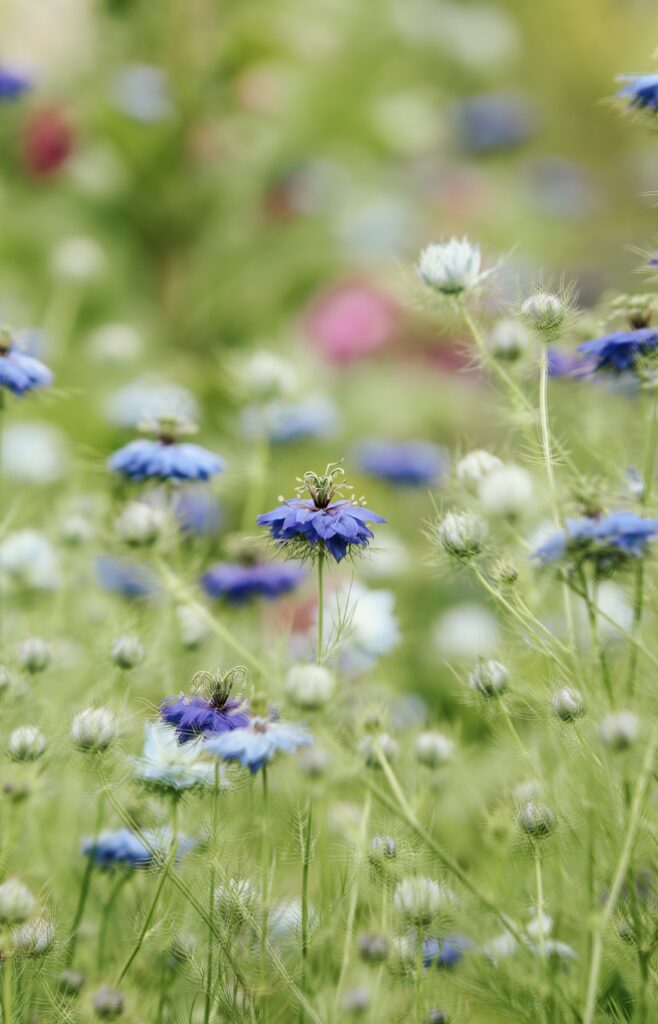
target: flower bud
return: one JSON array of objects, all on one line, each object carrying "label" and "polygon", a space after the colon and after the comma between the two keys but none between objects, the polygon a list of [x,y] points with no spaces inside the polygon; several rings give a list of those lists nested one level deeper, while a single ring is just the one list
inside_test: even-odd
[{"label": "flower bud", "polygon": [[516,817],[518,825],[525,834],[534,839],[542,838],[548,835],[553,828],[555,819],[551,810],[544,804],[531,800],[522,804],[517,810]]},{"label": "flower bud", "polygon": [[115,665],[120,668],[126,670],[130,670],[139,665],[143,661],[145,654],[144,647],[138,638],[132,635],[126,635],[118,638],[114,643],[112,649],[112,659]]},{"label": "flower bud", "polygon": [[473,557],[481,551],[487,530],[486,523],[478,516],[469,512],[451,512],[445,514],[436,527],[436,534],[439,542],[443,547],[447,554],[460,559],[465,559]]},{"label": "flower bud", "polygon": [[259,350],[251,354],[242,365],[240,372],[241,380],[251,399],[265,400],[287,396],[295,392],[298,385],[298,374],[292,363],[267,350]]},{"label": "flower bud", "polygon": [[599,736],[602,741],[613,750],[620,751],[627,749],[632,745],[638,736],[640,725],[639,720],[633,712],[625,710],[608,714],[601,722],[599,728]]},{"label": "flower bud", "polygon": [[67,969],[61,972],[58,981],[58,991],[65,996],[74,996],[78,994],[84,986],[86,980],[85,976],[81,972],[71,969]]},{"label": "flower bud", "polygon": [[293,702],[306,709],[313,709],[322,707],[330,700],[334,692],[335,684],[333,673],[324,666],[312,663],[292,665],[288,674],[285,688],[287,694]]},{"label": "flower bud", "polygon": [[567,686],[556,690],[552,698],[552,705],[555,715],[561,720],[565,722],[572,722],[585,714],[585,705],[583,696],[578,690]]},{"label": "flower bud", "polygon": [[42,956],[50,950],[54,942],[55,930],[52,923],[44,919],[37,920],[25,923],[12,930],[10,934],[10,944],[15,955],[25,957],[35,957]]},{"label": "flower bud", "polygon": [[177,605],[176,614],[178,624],[180,641],[183,647],[193,649],[201,645],[209,635],[209,626],[195,605]]},{"label": "flower bud", "polygon": [[416,269],[419,276],[428,287],[445,295],[456,295],[476,287],[481,279],[481,256],[479,246],[471,244],[467,238],[460,240],[453,238],[446,242],[430,244],[421,251]]},{"label": "flower bud", "polygon": [[8,744],[9,753],[14,761],[34,761],[40,758],[46,748],[46,739],[42,732],[34,726],[22,726],[12,731],[9,737]]},{"label": "flower bud", "polygon": [[452,740],[437,730],[423,732],[417,737],[415,750],[417,760],[426,767],[435,768],[449,761],[455,748]]},{"label": "flower bud", "polygon": [[304,773],[310,778],[319,778],[326,774],[331,764],[331,758],[328,752],[322,748],[314,745],[304,749],[300,754],[298,760],[299,766]]},{"label": "flower bud", "polygon": [[0,922],[9,923],[19,923],[29,918],[34,911],[36,904],[35,898],[27,887],[17,879],[11,878],[0,885]]},{"label": "flower bud", "polygon": [[369,990],[364,986],[355,986],[347,991],[343,997],[342,1002],[342,1008],[344,1012],[359,1015],[364,1014],[371,1004],[371,996]]},{"label": "flower bud", "polygon": [[165,515],[162,509],[153,506],[141,501],[134,501],[127,504],[115,523],[116,532],[119,538],[129,545],[134,546],[144,546],[153,544],[162,533],[165,523]]},{"label": "flower bud", "polygon": [[482,480],[479,486],[478,495],[483,511],[490,516],[510,519],[517,518],[526,513],[533,503],[534,491],[532,479],[528,472],[519,466],[511,465],[504,465],[495,469]]},{"label": "flower bud", "polygon": [[97,1016],[104,1018],[110,1018],[119,1016],[123,1013],[125,1006],[125,1000],[121,991],[106,986],[97,991],[94,998],[94,1010]]},{"label": "flower bud", "polygon": [[381,763],[379,753],[388,761],[393,761],[397,758],[398,750],[398,746],[395,740],[387,733],[380,733],[376,735],[366,735],[359,744],[358,751],[369,767],[381,767]]},{"label": "flower bud", "polygon": [[74,742],[79,749],[86,752],[100,752],[106,750],[115,739],[117,732],[117,722],[115,716],[108,708],[100,707],[98,708],[88,708],[74,716],[71,726],[71,736]]},{"label": "flower bud", "polygon": [[364,961],[372,963],[380,963],[387,959],[388,953],[388,941],[386,935],[362,933],[358,939],[358,946],[359,954]]},{"label": "flower bud", "polygon": [[522,314],[526,321],[539,333],[551,338],[563,324],[566,316],[566,307],[561,298],[553,293],[538,291],[523,302],[521,309]]},{"label": "flower bud", "polygon": [[18,652],[18,659],[20,667],[31,674],[35,674],[44,670],[50,662],[51,658],[50,648],[45,641],[37,637],[33,637],[25,640],[20,646]]},{"label": "flower bud", "polygon": [[371,856],[378,859],[381,858],[391,860],[397,858],[397,842],[392,836],[381,836],[377,835],[372,838],[370,845]]},{"label": "flower bud", "polygon": [[515,564],[507,558],[500,558],[491,569],[491,577],[495,582],[505,586],[511,586],[518,580],[518,570]]},{"label": "flower bud", "polygon": [[495,455],[485,450],[477,449],[468,453],[457,462],[456,469],[456,475],[458,482],[470,490],[475,492],[484,478],[494,470],[503,466],[503,462]]},{"label": "flower bud", "polygon": [[515,361],[526,352],[530,343],[530,337],[526,326],[518,320],[510,318],[499,321],[494,327],[487,340],[487,347],[492,356],[501,361]]},{"label": "flower bud", "polygon": [[448,1024],[448,1016],[441,1010],[432,1008],[428,1011],[427,1020],[427,1024]]},{"label": "flower bud", "polygon": [[88,542],[92,539],[94,532],[93,525],[88,517],[78,513],[72,513],[63,522],[60,529],[60,535],[63,543],[72,547],[79,547]]},{"label": "flower bud", "polygon": [[396,887],[393,900],[396,911],[409,920],[417,924],[429,924],[434,917],[449,904],[453,902],[453,895],[445,886],[433,879],[421,876],[410,876],[401,880]]},{"label": "flower bud", "polygon": [[487,699],[501,696],[507,688],[509,677],[508,669],[501,663],[493,659],[480,661],[471,672],[469,678],[469,685]]}]

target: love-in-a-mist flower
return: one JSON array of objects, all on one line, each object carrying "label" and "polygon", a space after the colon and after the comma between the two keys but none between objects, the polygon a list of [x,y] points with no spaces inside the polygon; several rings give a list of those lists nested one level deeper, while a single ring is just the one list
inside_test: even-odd
[{"label": "love-in-a-mist flower", "polygon": [[266,766],[278,753],[292,753],[299,749],[310,745],[313,741],[312,736],[298,725],[270,718],[261,717],[252,719],[248,726],[210,738],[205,743],[205,750],[227,761],[236,761],[244,767],[248,767],[253,774]]},{"label": "love-in-a-mist flower", "polygon": [[616,96],[627,101],[631,107],[653,111],[658,110],[658,73],[639,75],[627,75],[619,76],[619,80],[626,83],[618,92]]},{"label": "love-in-a-mist flower", "polygon": [[481,255],[479,246],[471,244],[467,238],[459,239],[453,238],[448,241],[430,244],[421,251],[416,269],[419,277],[429,288],[445,295],[453,296],[475,289],[489,274],[481,272]]},{"label": "love-in-a-mist flower", "polygon": [[639,362],[655,351],[658,346],[658,327],[648,326],[640,329],[620,330],[585,342],[578,346],[578,351],[592,361],[593,371],[606,371],[616,374],[634,371]]},{"label": "love-in-a-mist flower", "polygon": [[16,100],[31,88],[32,83],[30,78],[24,73],[7,65],[0,65],[0,103]]},{"label": "love-in-a-mist flower", "polygon": [[217,671],[197,673],[193,679],[194,693],[164,700],[160,707],[161,716],[164,722],[175,729],[179,744],[183,744],[202,736],[216,735],[245,727],[249,724],[250,718],[245,700],[242,696],[231,697],[231,692],[235,682],[242,679],[243,673],[242,669],[235,669],[225,673]]},{"label": "love-in-a-mist flower", "polygon": [[215,779],[215,767],[211,762],[202,759],[203,747],[199,742],[181,745],[175,730],[168,726],[150,722],[145,724],[145,741],[142,757],[135,761],[135,774],[138,779],[157,788],[175,791],[181,791],[201,786],[213,786]]},{"label": "love-in-a-mist flower", "polygon": [[598,571],[608,571],[621,565],[630,558],[641,558],[646,552],[649,544],[658,534],[658,519],[647,519],[630,512],[616,512],[599,519],[582,517],[566,519],[564,528],[557,531],[535,550],[531,558],[543,565],[570,559],[575,564],[587,561],[592,562]]},{"label": "love-in-a-mist flower", "polygon": [[53,374],[40,360],[21,351],[18,345],[18,340],[14,331],[9,326],[1,326],[0,331],[0,388],[3,388],[20,397],[32,390],[49,386],[53,380]]},{"label": "love-in-a-mist flower", "polygon": [[359,445],[356,452],[356,459],[360,468],[364,473],[396,485],[414,487],[429,486],[437,482],[441,474],[443,466],[443,456],[439,447],[427,441],[415,441],[397,442],[381,440],[371,440]]},{"label": "love-in-a-mist flower", "polygon": [[213,453],[199,445],[180,441],[183,435],[194,432],[195,428],[188,422],[173,416],[162,417],[154,424],[148,424],[144,428],[156,434],[155,438],[134,440],[116,452],[108,462],[109,469],[135,481],[153,480],[207,480],[222,471],[224,466],[223,460]]},{"label": "love-in-a-mist flower", "polygon": [[294,590],[306,578],[306,571],[300,566],[291,563],[258,562],[249,564],[229,563],[218,563],[210,567],[201,578],[201,583],[208,596],[223,599],[232,604],[239,605],[260,597],[271,600]]},{"label": "love-in-a-mist flower", "polygon": [[[172,843],[172,835],[170,830],[145,830],[142,838],[129,829],[106,830],[94,838],[85,839],[82,844],[82,854],[92,860],[96,866],[105,870],[116,867],[141,868],[149,866],[155,860],[164,860],[170,851]],[[180,833],[177,837],[176,854],[178,860],[196,845],[195,840]]]},{"label": "love-in-a-mist flower", "polygon": [[[287,500],[273,511],[257,516],[258,525],[268,528],[272,537],[294,557],[303,559],[326,554],[339,562],[355,548],[366,548],[374,535],[366,524],[370,522],[385,523],[385,519],[353,500],[340,496],[347,486],[342,480],[344,472],[340,465],[329,464],[324,474],[306,472],[297,489],[299,497]],[[311,496],[307,499],[300,497],[305,491]]]}]

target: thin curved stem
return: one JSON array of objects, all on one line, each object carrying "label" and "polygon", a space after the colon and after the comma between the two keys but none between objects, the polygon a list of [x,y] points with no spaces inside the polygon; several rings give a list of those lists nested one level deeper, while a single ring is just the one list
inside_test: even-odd
[{"label": "thin curved stem", "polygon": [[318,612],[317,661],[319,665],[322,661],[323,651],[324,603],[323,572],[324,568],[324,553],[320,552],[317,563],[318,569]]}]

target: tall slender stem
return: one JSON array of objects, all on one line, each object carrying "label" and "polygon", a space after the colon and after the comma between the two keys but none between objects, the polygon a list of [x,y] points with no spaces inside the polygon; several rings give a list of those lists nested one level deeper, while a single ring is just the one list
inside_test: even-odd
[{"label": "tall slender stem", "polygon": [[323,575],[324,565],[324,553],[320,552],[317,563],[318,567],[318,612],[317,617],[318,621],[317,644],[317,662],[321,663],[323,654],[324,600]]},{"label": "tall slender stem", "polygon": [[2,1002],[3,1018],[3,1024],[12,1024],[13,1016],[13,958],[11,955],[4,960],[3,969]]},{"label": "tall slender stem", "polygon": [[204,1001],[204,1024],[209,1024],[212,1003],[213,981],[212,977],[213,971],[213,944],[214,938],[212,925],[214,918],[217,845],[218,807],[219,795],[219,764],[218,759],[215,764],[215,772],[212,809],[210,847],[209,892],[208,912],[210,923],[208,930],[208,938],[206,972],[206,985]]},{"label": "tall slender stem", "polygon": [[[262,849],[261,853],[262,861],[261,925],[260,948],[260,975],[261,987],[264,988],[267,945],[268,917],[269,877],[269,855],[267,829],[269,797],[267,766],[266,763],[261,770],[263,795],[262,834]],[[265,1024],[267,1017],[267,996],[262,999],[261,1012],[261,1019]]]},{"label": "tall slender stem", "polygon": [[[303,845],[302,866],[301,915],[301,945],[302,963],[301,986],[303,992],[306,988],[306,981],[309,939],[309,908],[308,893],[310,869],[312,825],[313,809],[311,800],[309,798],[305,827],[302,836]],[[299,1021],[303,1024],[304,1018],[304,1009],[300,1006]]]},{"label": "tall slender stem", "polygon": [[544,913],[544,901],[541,850],[538,843],[534,843],[534,848],[536,889],[537,895],[537,918],[539,938],[539,947],[542,961],[545,957]]},{"label": "tall slender stem", "polygon": [[[78,938],[78,934],[90,888],[94,866],[94,858],[90,855],[87,860],[81,886],[75,914],[71,929],[70,941],[64,961],[67,967],[73,963]],[[101,830],[104,806],[102,790],[98,799],[96,822],[94,830],[94,840],[96,841]]]}]

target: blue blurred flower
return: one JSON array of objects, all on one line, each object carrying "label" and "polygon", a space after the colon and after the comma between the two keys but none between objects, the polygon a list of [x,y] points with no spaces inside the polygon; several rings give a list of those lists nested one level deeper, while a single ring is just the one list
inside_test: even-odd
[{"label": "blue blurred flower", "polygon": [[199,694],[191,695],[183,695],[177,698],[169,698],[161,703],[160,708],[161,717],[166,724],[174,727],[180,745],[199,737],[219,734],[248,726],[250,719],[243,698],[230,698],[228,690],[218,687],[214,694],[208,697]]},{"label": "blue blurred flower", "polygon": [[151,597],[159,589],[157,579],[149,568],[141,564],[107,555],[99,557],[96,562],[96,572],[98,580],[103,588],[117,593],[129,599],[139,599]]},{"label": "blue blurred flower", "polygon": [[30,89],[32,84],[29,77],[15,69],[5,66],[0,65],[0,102],[14,100]]},{"label": "blue blurred flower", "polygon": [[647,545],[658,533],[658,519],[645,519],[631,512],[617,512],[600,519],[582,518],[566,520],[565,529],[557,531],[535,550],[532,557],[543,564],[553,563],[571,555],[592,560],[601,568],[610,567],[627,557],[641,557],[645,552]]},{"label": "blue blurred flower", "polygon": [[583,377],[591,373],[595,366],[595,362],[591,359],[585,358],[572,353],[566,352],[554,347],[549,347],[547,351],[549,375],[556,378],[567,377]]},{"label": "blue blurred flower", "polygon": [[339,416],[335,404],[326,397],[316,395],[297,402],[289,402],[278,400],[273,400],[262,405],[251,405],[242,412],[242,429],[244,436],[250,439],[265,438],[275,444],[284,444],[307,438],[330,437],[337,431]]},{"label": "blue blurred flower", "polygon": [[173,500],[174,511],[181,530],[189,534],[195,534],[201,536],[214,536],[218,531],[222,522],[221,506],[219,500],[215,494],[206,487],[198,486],[187,487],[176,493]]},{"label": "blue blurred flower", "polygon": [[34,389],[49,386],[53,380],[53,374],[44,364],[37,359],[17,349],[15,345],[13,332],[4,327],[0,332],[0,387],[5,388],[17,396],[21,396]]},{"label": "blue blurred flower", "polygon": [[[170,830],[146,830],[144,834],[145,844],[139,836],[132,831],[126,828],[114,831],[108,830],[101,833],[97,838],[84,840],[82,846],[83,855],[92,859],[97,866],[103,869],[108,869],[115,866],[123,866],[137,868],[148,867],[153,861],[155,856],[163,859],[171,849],[172,834]],[[196,846],[196,840],[179,833],[177,843],[177,858],[181,857]]]},{"label": "blue blurred flower", "polygon": [[627,83],[616,95],[629,101],[631,107],[654,110],[658,110],[658,74],[654,74],[620,76],[619,80]]},{"label": "blue blurred flower", "polygon": [[224,598],[232,604],[243,604],[256,597],[263,597],[270,600],[293,590],[302,582],[306,574],[302,567],[292,564],[282,564],[273,562],[247,565],[228,563],[214,565],[201,576],[201,583],[207,593],[213,598]]},{"label": "blue blurred flower", "polygon": [[447,936],[442,940],[432,937],[426,938],[422,943],[422,952],[423,964],[426,969],[432,966],[440,968],[447,968],[455,966],[462,958],[465,951],[472,947],[472,943],[465,935],[455,934]]},{"label": "blue blurred flower", "polygon": [[527,98],[520,94],[508,92],[500,92],[471,97],[461,102],[456,109],[457,128],[461,143],[468,151],[477,153],[510,148],[525,142],[537,131],[537,113]]},{"label": "blue blurred flower", "polygon": [[148,479],[205,480],[223,471],[223,461],[213,453],[197,444],[173,442],[161,439],[139,439],[129,443],[113,454],[108,463],[109,469],[122,474],[136,481],[142,481]]},{"label": "blue blurred flower", "polygon": [[618,373],[632,370],[636,363],[637,359],[656,349],[658,345],[658,327],[646,327],[638,329],[614,332],[596,339],[585,342],[578,347],[578,351],[595,360],[593,370],[608,370]]},{"label": "blue blurred flower", "polygon": [[255,773],[269,763],[278,752],[291,753],[302,747],[309,746],[313,741],[312,737],[298,725],[265,718],[254,718],[247,727],[224,733],[205,741],[205,750],[228,761],[237,761],[244,767],[249,767],[251,772]]},{"label": "blue blurred flower", "polygon": [[373,440],[362,443],[357,449],[356,455],[359,467],[367,474],[404,486],[427,486],[435,483],[441,474],[443,461],[441,451],[436,445],[423,441],[393,442],[382,440]]}]

